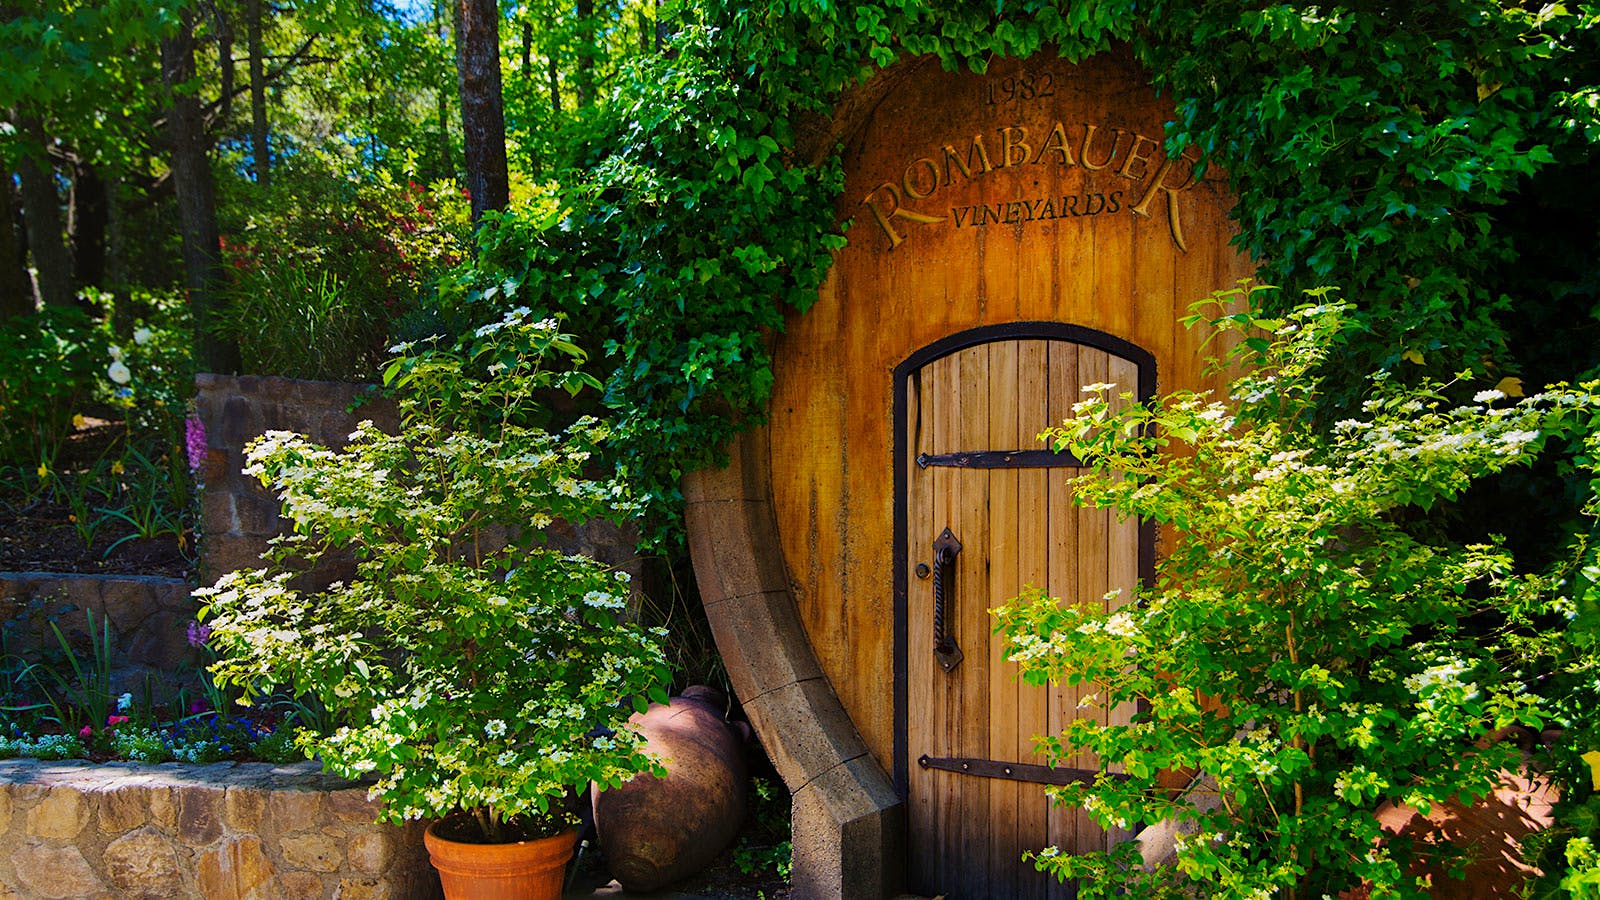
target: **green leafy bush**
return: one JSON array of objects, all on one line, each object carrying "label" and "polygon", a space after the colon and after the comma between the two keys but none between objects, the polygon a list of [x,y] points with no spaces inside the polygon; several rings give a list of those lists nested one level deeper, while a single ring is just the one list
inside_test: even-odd
[{"label": "green leafy bush", "polygon": [[21,474],[33,473],[37,479],[48,480],[62,444],[73,425],[74,417],[82,414],[96,393],[108,363],[109,335],[103,323],[78,308],[50,307],[34,314],[0,321],[0,426],[0,464],[15,466]]},{"label": "green leafy bush", "polygon": [[[1543,727],[1569,706],[1540,676],[1559,669],[1574,601],[1561,576],[1522,572],[1498,539],[1465,545],[1411,527],[1415,513],[1452,500],[1485,475],[1530,463],[1549,440],[1574,435],[1600,450],[1600,402],[1591,383],[1578,390],[1559,386],[1515,403],[1491,388],[1460,407],[1445,400],[1446,384],[1405,387],[1375,376],[1361,413],[1322,433],[1308,426],[1322,383],[1316,375],[1347,334],[1348,306],[1325,303],[1273,321],[1242,312],[1216,322],[1255,366],[1236,380],[1226,401],[1181,391],[1143,405],[1118,402],[1100,385],[1050,437],[1084,461],[1090,472],[1073,481],[1074,499],[1171,527],[1173,543],[1160,562],[1155,586],[1110,612],[1030,594],[996,612],[1026,681],[1092,685],[1105,704],[1135,711],[1127,725],[1078,719],[1040,745],[1054,759],[1085,748],[1122,774],[1050,790],[1108,827],[1180,821],[1176,860],[1145,871],[1135,843],[1079,857],[1044,851],[1038,863],[1063,878],[1080,878],[1084,896],[1316,897],[1370,884],[1374,896],[1429,896],[1406,870],[1420,847],[1384,840],[1373,811],[1385,800],[1420,808],[1489,794],[1501,769],[1518,765],[1520,749],[1487,739],[1508,726]],[[1203,775],[1193,790],[1175,798],[1162,777],[1174,771]]]},{"label": "green leafy bush", "polygon": [[[302,734],[302,746],[334,771],[351,777],[374,773],[390,820],[471,812],[488,840],[504,840],[521,827],[561,831],[567,791],[592,783],[609,787],[654,766],[626,718],[652,698],[665,702],[666,669],[656,633],[622,622],[627,578],[590,559],[545,548],[540,530],[558,518],[573,521],[633,511],[620,484],[591,480],[585,472],[608,433],[605,424],[584,416],[559,433],[548,432],[530,398],[594,383],[572,366],[580,351],[552,320],[535,321],[522,308],[476,330],[448,349],[427,344],[390,363],[384,379],[398,389],[403,428],[390,436],[363,422],[345,450],[335,452],[288,433],[269,432],[250,447],[248,471],[279,492],[296,534],[273,550],[277,570],[237,571],[198,593],[222,659],[212,667],[219,680],[244,687],[247,699],[275,684],[312,697],[347,724],[330,735]],[[355,577],[314,591],[296,588],[287,560],[327,548],[344,549],[356,557]]]},{"label": "green leafy bush", "polygon": [[342,177],[313,166],[301,171],[282,172],[272,186],[252,197],[252,214],[223,244],[232,279],[216,328],[220,336],[239,343],[244,372],[311,379],[373,381],[402,322],[417,315],[436,275],[461,260],[466,249],[467,207],[465,198],[447,181],[428,187],[412,182],[397,184],[383,172],[362,180]]},{"label": "green leafy bush", "polygon": [[646,506],[657,538],[674,535],[682,472],[713,462],[729,439],[760,418],[772,384],[764,331],[781,327],[785,307],[804,309],[814,302],[835,248],[841,247],[832,201],[842,182],[837,164],[799,165],[782,150],[793,138],[790,121],[767,110],[753,77],[733,77],[717,32],[691,25],[677,35],[678,53],[636,60],[628,76],[629,90],[609,103],[589,150],[566,181],[524,208],[487,220],[478,262],[443,287],[442,305],[484,318],[510,305],[527,305],[542,315],[564,315],[595,361],[590,369],[607,380],[604,401],[615,417],[613,451]]}]

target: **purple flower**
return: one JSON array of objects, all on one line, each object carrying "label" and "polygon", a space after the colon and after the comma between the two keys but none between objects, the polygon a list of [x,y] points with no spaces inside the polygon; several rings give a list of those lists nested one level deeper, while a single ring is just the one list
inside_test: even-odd
[{"label": "purple flower", "polygon": [[192,472],[199,472],[203,466],[207,455],[207,439],[204,425],[198,416],[192,414],[185,419],[185,444],[189,466]]},{"label": "purple flower", "polygon": [[190,622],[187,629],[187,639],[190,646],[198,648],[205,647],[213,628],[209,625],[196,622]]}]

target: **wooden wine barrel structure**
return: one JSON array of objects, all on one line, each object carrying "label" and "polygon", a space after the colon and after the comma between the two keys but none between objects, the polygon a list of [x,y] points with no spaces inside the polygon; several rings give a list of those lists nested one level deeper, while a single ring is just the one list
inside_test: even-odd
[{"label": "wooden wine barrel structure", "polygon": [[1072,690],[1022,686],[994,637],[989,611],[1032,584],[1070,602],[1120,603],[1153,566],[1155,534],[1110,512],[1074,508],[1067,485],[1077,461],[1051,452],[1036,436],[1068,415],[1084,384],[1109,383],[1140,397],[1159,389],[1208,387],[1201,337],[1178,323],[1190,304],[1253,273],[1254,266],[1229,245],[1231,200],[1216,169],[1197,179],[1193,157],[1168,158],[1162,140],[1171,111],[1127,52],[1109,52],[1072,66],[1052,57],[992,61],[987,74],[943,71],[934,60],[912,60],[883,71],[846,99],[809,140],[819,154],[843,140],[846,186],[838,213],[852,223],[816,304],[773,339],[775,382],[768,425],[740,438],[727,468],[685,478],[692,553],[705,606],[735,689],[794,799],[796,897],[883,897],[902,891],[951,897],[1071,897],[1072,887],[1048,882],[1020,857],[1050,844],[1074,853],[1131,837],[1101,832],[1080,809],[1050,809],[1043,787],[1097,768],[1086,756],[1049,769],[1031,740],[1081,715],[1118,716]]}]

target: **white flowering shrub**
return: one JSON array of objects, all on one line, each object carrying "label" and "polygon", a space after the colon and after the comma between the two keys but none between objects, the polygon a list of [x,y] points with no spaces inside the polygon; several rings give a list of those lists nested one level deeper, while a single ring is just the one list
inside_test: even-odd
[{"label": "white flowering shrub", "polygon": [[[316,696],[344,725],[328,735],[303,734],[302,747],[333,771],[352,778],[374,773],[387,818],[441,817],[458,810],[472,813],[490,840],[515,839],[516,830],[553,831],[565,826],[564,796],[591,782],[610,787],[654,766],[625,720],[650,699],[665,701],[666,668],[657,633],[622,620],[628,577],[589,558],[565,555],[543,546],[540,529],[554,521],[625,515],[633,510],[621,485],[586,475],[608,433],[603,423],[584,417],[557,433],[544,428],[548,410],[537,399],[594,383],[575,367],[582,354],[554,321],[530,321],[526,310],[515,310],[449,349],[402,347],[385,380],[400,390],[403,430],[392,437],[363,422],[343,451],[320,447],[295,434],[270,432],[249,447],[247,471],[277,490],[295,532],[273,549],[274,568],[230,574],[199,594],[222,658],[212,669],[218,680],[242,687],[248,700],[276,687]],[[356,576],[314,592],[298,588],[290,562],[332,550],[355,554]]]},{"label": "white flowering shrub", "polygon": [[1036,862],[1063,878],[1080,878],[1081,896],[1321,897],[1368,884],[1373,897],[1429,897],[1409,867],[1415,853],[1441,852],[1383,837],[1373,811],[1386,800],[1424,810],[1447,800],[1482,798],[1497,782],[1496,770],[1516,762],[1518,747],[1485,739],[1507,726],[1541,727],[1560,700],[1539,694],[1573,607],[1557,577],[1521,571],[1498,541],[1462,546],[1416,524],[1419,512],[1458,497],[1475,479],[1529,462],[1553,438],[1588,440],[1590,461],[1598,458],[1596,386],[1558,387],[1521,400],[1487,389],[1463,406],[1447,402],[1443,385],[1404,388],[1377,376],[1361,415],[1322,430],[1311,426],[1320,370],[1344,334],[1343,306],[1309,306],[1278,322],[1234,314],[1216,322],[1248,368],[1225,401],[1183,391],[1141,405],[1100,385],[1049,438],[1089,467],[1072,485],[1076,501],[1159,523],[1165,540],[1155,583],[1115,613],[1031,593],[995,612],[1027,681],[1091,685],[1102,702],[1138,710],[1127,725],[1078,718],[1041,745],[1056,760],[1072,748],[1090,749],[1109,769],[1092,783],[1050,789],[1061,802],[1085,807],[1101,824],[1135,828],[1168,819],[1183,823],[1175,859],[1146,868],[1135,843],[1079,857],[1044,851]]}]

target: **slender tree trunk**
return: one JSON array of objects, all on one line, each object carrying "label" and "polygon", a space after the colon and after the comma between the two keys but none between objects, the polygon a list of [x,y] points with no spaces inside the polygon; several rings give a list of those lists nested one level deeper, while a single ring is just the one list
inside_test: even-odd
[{"label": "slender tree trunk", "polygon": [[[525,8],[522,12],[521,23],[520,67],[519,75],[525,91],[531,96],[532,92],[531,87],[536,77],[533,68],[533,56],[532,52],[535,33],[531,14]],[[539,177],[541,170],[536,141],[528,141],[526,148],[529,171],[535,178]]]},{"label": "slender tree trunk", "polygon": [[[449,92],[441,86],[436,86],[438,129],[440,148],[440,177],[445,178],[453,177],[456,170],[450,143],[448,120],[448,104]],[[453,42],[444,12],[446,0],[434,0],[434,12],[436,32],[445,46],[453,46]]]},{"label": "slender tree trunk", "polygon": [[252,117],[251,144],[253,170],[257,184],[267,186],[270,180],[270,154],[262,41],[262,15],[261,0],[247,0],[246,5],[247,46]]},{"label": "slender tree trunk", "polygon": [[130,280],[128,272],[126,223],[127,225],[127,211],[124,200],[122,179],[115,180],[108,192],[107,239],[107,268],[106,275],[107,283],[113,285],[127,284]]},{"label": "slender tree trunk", "polygon": [[197,362],[206,371],[226,373],[237,371],[239,358],[238,349],[232,342],[218,336],[213,324],[220,301],[217,291],[222,282],[219,230],[216,215],[214,188],[201,106],[197,97],[178,88],[193,78],[195,70],[193,18],[186,14],[176,33],[161,42],[163,78],[169,97],[168,129],[172,152],[172,178],[178,203],[188,303],[196,330]]},{"label": "slender tree trunk", "polygon": [[17,129],[24,148],[18,168],[28,245],[33,261],[40,301],[46,305],[68,305],[74,302],[71,259],[61,218],[61,201],[56,186],[53,168],[49,165],[42,122],[37,116],[21,115],[17,117]]},{"label": "slender tree trunk", "polygon": [[558,66],[554,51],[547,51],[547,76],[553,115],[558,121],[563,111]]},{"label": "slender tree trunk", "polygon": [[498,35],[500,18],[497,0],[458,0],[456,55],[467,173],[467,186],[471,197],[472,221],[477,226],[485,210],[503,210],[509,202],[509,192]]},{"label": "slender tree trunk", "polygon": [[106,283],[107,261],[107,231],[109,223],[109,197],[107,185],[99,177],[94,167],[85,162],[80,161],[74,164],[73,199],[69,231],[72,240],[75,282],[81,287],[104,287]]},{"label": "slender tree trunk", "polygon": [[595,39],[594,0],[576,0],[575,8],[577,31],[577,103],[580,108],[588,107],[594,101],[595,87],[595,62],[597,54]]},{"label": "slender tree trunk", "polygon": [[18,236],[15,200],[11,173],[0,169],[0,320],[29,313],[34,311],[34,299],[26,271],[25,251]]},{"label": "slender tree trunk", "polygon": [[211,7],[214,15],[216,30],[217,58],[220,76],[220,110],[219,115],[222,122],[231,122],[236,70],[233,54],[234,33],[223,11],[223,5],[214,3]]},{"label": "slender tree trunk", "polygon": [[530,15],[524,11],[521,22],[520,73],[524,79],[532,79],[532,61],[533,23]]}]

